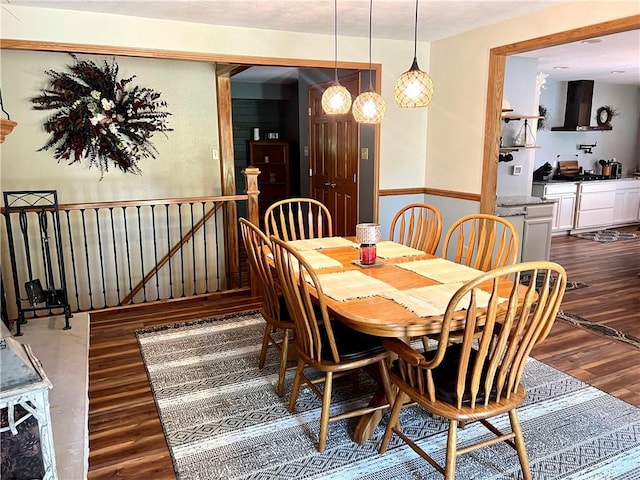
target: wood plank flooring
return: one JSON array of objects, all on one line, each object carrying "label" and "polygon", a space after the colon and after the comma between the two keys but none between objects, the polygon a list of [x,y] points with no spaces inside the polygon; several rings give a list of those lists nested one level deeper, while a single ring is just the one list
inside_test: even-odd
[{"label": "wood plank flooring", "polygon": [[[238,295],[228,295],[218,299],[163,304],[159,306],[91,314],[89,365],[89,479],[175,479],[173,467],[135,336],[135,330],[203,318],[233,311],[258,309],[258,300]],[[609,325],[640,337],[640,246],[640,239],[606,244],[569,237],[555,237],[552,242],[552,259],[564,265],[571,280],[586,283],[591,287],[566,292],[563,310]],[[640,350],[557,320],[550,335],[534,352],[535,357],[607,392],[640,407],[640,375],[636,372],[640,361]]]}]

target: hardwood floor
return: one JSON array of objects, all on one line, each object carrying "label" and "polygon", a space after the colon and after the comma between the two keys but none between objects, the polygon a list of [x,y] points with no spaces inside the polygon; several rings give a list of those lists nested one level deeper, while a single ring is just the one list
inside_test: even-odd
[{"label": "hardwood floor", "polygon": [[[259,305],[256,299],[235,295],[228,295],[217,301],[203,300],[181,303],[168,303],[161,306],[96,313],[91,314],[89,365],[89,479],[175,479],[174,471],[135,336],[135,330],[201,318],[235,311],[256,309]],[[590,284],[588,288],[568,291],[563,302],[564,310],[640,337],[640,245],[640,239],[605,244],[568,237],[555,237],[552,242],[552,259],[565,266],[570,280]],[[628,402],[640,407],[640,376],[636,373],[640,361],[640,350],[557,320],[550,335],[534,352],[534,357]],[[625,230],[636,232],[636,227]]]},{"label": "hardwood floor", "polygon": [[[586,283],[590,287],[567,291],[562,305],[563,310],[640,338],[640,246],[640,238],[609,243],[602,243],[569,236],[554,237],[552,241],[551,260],[560,263],[567,271],[569,280]],[[640,407],[640,376],[637,369],[640,364],[640,349],[629,346],[557,320],[548,338],[533,351],[534,357],[619,398]],[[619,229],[633,233],[639,233],[636,226]]]}]

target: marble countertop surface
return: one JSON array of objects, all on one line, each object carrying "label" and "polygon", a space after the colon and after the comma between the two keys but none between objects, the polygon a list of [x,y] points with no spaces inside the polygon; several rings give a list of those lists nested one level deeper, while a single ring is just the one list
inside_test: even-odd
[{"label": "marble countertop surface", "polygon": [[496,206],[501,207],[522,206],[539,204],[544,203],[553,203],[553,201],[548,200],[544,200],[538,197],[519,195],[515,196],[498,196],[496,200]]}]

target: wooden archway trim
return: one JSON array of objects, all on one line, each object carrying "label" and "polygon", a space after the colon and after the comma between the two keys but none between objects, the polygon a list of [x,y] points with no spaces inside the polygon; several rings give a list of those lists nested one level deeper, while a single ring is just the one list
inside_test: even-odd
[{"label": "wooden archway trim", "polygon": [[600,36],[624,32],[640,28],[640,15],[632,16],[531,39],[493,48],[490,52],[488,74],[488,83],[485,126],[485,140],[483,152],[483,167],[480,209],[480,213],[495,213],[497,177],[497,162],[499,150],[500,123],[506,56],[577,41]]}]

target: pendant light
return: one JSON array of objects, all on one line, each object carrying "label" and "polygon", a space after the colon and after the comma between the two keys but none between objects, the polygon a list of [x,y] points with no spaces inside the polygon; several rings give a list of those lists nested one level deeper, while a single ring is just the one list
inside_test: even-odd
[{"label": "pendant light", "polygon": [[334,84],[325,90],[321,100],[323,111],[327,114],[344,114],[348,112],[351,106],[352,100],[351,95],[347,88],[339,84],[337,69],[337,0],[334,0],[334,41],[335,75]]},{"label": "pendant light", "polygon": [[433,93],[433,84],[431,78],[427,73],[420,70],[417,60],[417,36],[418,14],[418,0],[416,0],[416,4],[414,34],[414,55],[413,62],[409,70],[405,72],[399,77],[394,86],[394,95],[397,105],[404,108],[426,107],[430,103]]},{"label": "pendant light", "polygon": [[354,118],[357,123],[372,124],[377,124],[381,122],[386,110],[386,105],[384,100],[381,95],[377,94],[374,90],[372,84],[371,50],[372,38],[372,0],[370,0],[369,31],[369,81],[368,90],[362,93],[354,100],[352,110]]}]

